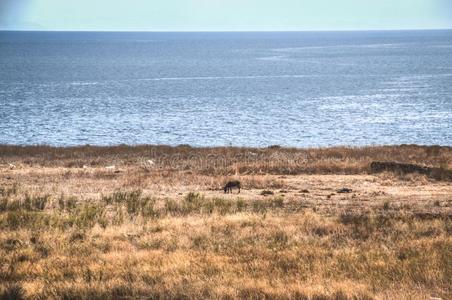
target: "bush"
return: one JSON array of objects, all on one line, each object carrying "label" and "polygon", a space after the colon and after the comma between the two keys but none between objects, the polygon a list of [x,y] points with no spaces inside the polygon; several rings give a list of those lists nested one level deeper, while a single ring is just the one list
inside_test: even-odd
[{"label": "bush", "polygon": [[75,225],[80,228],[90,228],[94,226],[97,222],[104,224],[105,222],[105,213],[104,208],[99,206],[90,204],[86,204],[73,212],[71,216]]},{"label": "bush", "polygon": [[241,212],[246,209],[247,205],[247,203],[242,199],[238,199],[236,203],[237,211]]},{"label": "bush", "polygon": [[0,198],[0,212],[5,211],[7,210],[8,204],[9,200],[8,202],[8,198]]},{"label": "bush", "polygon": [[231,200],[229,200],[221,198],[214,198],[213,200],[214,206],[218,212],[219,213],[223,215],[233,212],[234,204]]},{"label": "bush", "polygon": [[78,201],[78,199],[77,198],[72,196],[73,197],[66,198],[63,194],[59,196],[58,202],[60,210],[67,210],[69,211],[75,208]]},{"label": "bush", "polygon": [[26,194],[24,200],[11,200],[7,198],[9,197],[4,197],[0,198],[0,211],[7,211],[7,210],[11,211],[23,209],[30,211],[34,211],[38,210],[40,211],[44,210],[46,205],[50,198],[50,195],[38,196],[31,196]]},{"label": "bush", "polygon": [[267,203],[263,201],[256,200],[252,202],[253,212],[258,213],[263,213],[263,214],[267,212],[267,207],[268,207]]},{"label": "bush", "polygon": [[181,213],[186,214],[188,214],[192,212],[200,212],[205,200],[204,196],[198,193],[189,192],[182,202]]},{"label": "bush", "polygon": [[198,213],[211,214],[215,212],[223,215],[235,212],[239,206],[241,210],[246,207],[246,203],[242,200],[238,202],[237,207],[233,201],[228,199],[220,198],[211,198],[207,199],[202,195],[198,193],[189,193],[181,202],[171,199],[165,199],[165,207],[166,213],[177,215],[186,215],[192,213]]},{"label": "bush", "polygon": [[6,198],[11,196],[12,195],[16,195],[18,191],[18,185],[16,184],[12,185],[14,186],[8,187],[0,187],[0,196],[2,197],[6,197]]},{"label": "bush", "polygon": [[172,199],[165,199],[165,208],[166,212],[172,214],[176,214],[180,213],[181,209],[179,203],[176,201]]},{"label": "bush", "polygon": [[[158,216],[158,212],[155,209],[155,199],[148,197],[142,197],[142,190],[136,190],[134,191],[123,192],[121,191],[117,191],[112,194],[108,196],[103,196],[102,199],[107,205],[116,205],[118,213],[122,213],[122,209],[124,206],[126,210],[130,217],[134,217],[140,215],[144,218],[154,217]],[[174,211],[175,207],[172,203],[168,205],[173,205],[169,210]],[[123,217],[122,215],[117,221]],[[119,222],[122,223],[122,221]]]},{"label": "bush", "polygon": [[28,193],[25,197],[24,201],[23,206],[26,210],[44,210],[46,204],[50,198],[50,195],[38,196],[29,196]]},{"label": "bush", "polygon": [[189,203],[195,203],[199,202],[199,201],[204,199],[204,197],[198,193],[190,192],[185,196],[184,200]]},{"label": "bush", "polygon": [[50,225],[50,219],[49,215],[44,213],[31,211],[19,210],[15,210],[13,211],[9,211],[5,214],[1,215],[0,222],[0,226],[4,228],[8,228],[12,230],[22,228],[32,228],[34,229],[42,227],[46,227]]},{"label": "bush", "polygon": [[142,216],[143,217],[148,218],[146,217],[151,217],[153,218],[158,216],[159,214],[155,209],[155,200],[148,197],[144,198],[142,198],[140,202],[140,212]]},{"label": "bush", "polygon": [[283,248],[287,246],[289,239],[288,235],[283,231],[282,230],[278,230],[271,235],[270,243],[270,247],[273,248]]},{"label": "bush", "polygon": [[341,223],[350,227],[352,232],[352,236],[357,239],[366,239],[376,232],[388,232],[392,230],[395,219],[394,216],[387,214],[382,215],[380,214],[376,215],[362,214],[345,213],[340,215],[340,223]]},{"label": "bush", "polygon": [[116,204],[137,202],[141,196],[143,191],[139,190],[134,190],[136,191],[124,191],[126,192],[118,191],[115,192],[111,195],[102,197],[103,201],[104,201],[109,205],[116,203]]},{"label": "bush", "polygon": [[273,198],[270,203],[273,208],[282,208],[284,205],[284,197],[280,196]]}]

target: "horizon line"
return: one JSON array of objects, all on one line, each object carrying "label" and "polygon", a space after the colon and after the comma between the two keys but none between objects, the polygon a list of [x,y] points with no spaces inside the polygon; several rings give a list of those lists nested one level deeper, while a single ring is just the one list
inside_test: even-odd
[{"label": "horizon line", "polygon": [[151,33],[257,33],[261,32],[264,33],[273,32],[277,33],[279,32],[283,33],[286,32],[361,32],[394,31],[441,31],[452,30],[452,28],[411,28],[389,29],[308,29],[302,30],[292,29],[284,30],[98,30],[84,29],[80,30],[76,29],[4,29],[0,28],[0,32],[104,32],[106,33],[110,32]]}]

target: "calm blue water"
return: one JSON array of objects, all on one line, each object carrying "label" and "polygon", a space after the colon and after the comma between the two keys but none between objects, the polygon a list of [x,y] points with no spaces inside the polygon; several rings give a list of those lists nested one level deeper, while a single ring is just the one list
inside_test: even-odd
[{"label": "calm blue water", "polygon": [[90,33],[0,32],[0,143],[69,145],[86,144],[189,144],[199,146],[230,145],[265,146],[275,144],[304,147],[309,146],[388,144],[412,143],[452,145],[452,31],[402,31],[396,32],[226,33]]}]

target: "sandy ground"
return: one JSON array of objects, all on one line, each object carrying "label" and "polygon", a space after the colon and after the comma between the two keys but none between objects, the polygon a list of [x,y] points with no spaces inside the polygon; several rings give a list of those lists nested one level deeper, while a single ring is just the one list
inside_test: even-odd
[{"label": "sandy ground", "polygon": [[[170,198],[175,199],[183,198],[188,192],[197,192],[209,197],[250,200],[263,199],[270,197],[282,197],[288,209],[297,210],[305,208],[311,208],[320,213],[331,214],[352,211],[364,211],[386,205],[385,210],[406,210],[418,213],[431,213],[452,215],[452,183],[430,180],[421,176],[413,176],[402,179],[390,174],[372,175],[257,175],[232,176],[232,177],[194,175],[189,172],[176,171],[172,172],[143,172],[140,168],[130,167],[122,169],[90,168],[64,168],[24,167],[12,169],[3,167],[0,171],[0,186],[18,185],[22,193],[76,196],[82,201],[88,199],[95,199],[118,190],[141,190],[145,194],[160,199]],[[221,189],[222,184],[229,179],[239,179],[242,183],[241,193],[234,189],[233,194],[225,194]],[[339,193],[338,190],[344,188],[352,189],[347,193]],[[274,193],[266,196],[262,195],[263,190]]]}]

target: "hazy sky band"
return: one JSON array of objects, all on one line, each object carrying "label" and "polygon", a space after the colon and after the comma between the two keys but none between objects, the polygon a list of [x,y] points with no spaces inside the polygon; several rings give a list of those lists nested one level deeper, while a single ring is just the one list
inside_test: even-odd
[{"label": "hazy sky band", "polygon": [[277,30],[325,30],[410,29],[452,28],[452,0],[280,0],[276,1],[256,0],[164,0],[160,1],[142,0],[0,0],[0,29],[15,30],[127,30],[174,31]]}]

